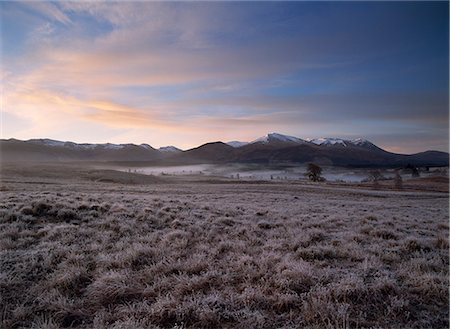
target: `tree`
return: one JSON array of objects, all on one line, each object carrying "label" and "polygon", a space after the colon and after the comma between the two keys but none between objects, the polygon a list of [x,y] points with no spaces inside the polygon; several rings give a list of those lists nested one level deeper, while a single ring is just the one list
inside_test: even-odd
[{"label": "tree", "polygon": [[378,188],[380,186],[379,181],[380,180],[384,177],[383,176],[380,171],[381,170],[374,170],[369,173],[369,180],[373,182],[373,186],[374,188]]},{"label": "tree", "polygon": [[394,181],[394,185],[396,189],[403,189],[403,180],[398,170],[397,170],[395,174]]},{"label": "tree", "polygon": [[420,174],[418,168],[413,165],[409,164],[405,168],[411,172],[411,176],[414,178],[415,177],[420,177]]},{"label": "tree", "polygon": [[306,175],[310,180],[316,182],[323,181],[325,180],[322,176],[321,178],[322,169],[321,167],[313,163],[309,163],[307,169]]}]

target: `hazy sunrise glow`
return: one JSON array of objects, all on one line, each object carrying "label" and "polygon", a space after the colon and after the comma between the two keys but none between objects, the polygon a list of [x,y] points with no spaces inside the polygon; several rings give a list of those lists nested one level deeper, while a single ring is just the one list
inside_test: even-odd
[{"label": "hazy sunrise glow", "polygon": [[333,137],[350,138],[363,137],[388,150],[409,153],[430,149],[448,151],[449,25],[449,2],[316,2],[226,2],[118,2],[1,2],[1,32],[2,138],[48,138],[78,142],[147,143],[155,147],[173,145],[185,149],[211,141],[252,140],[269,132],[278,132],[303,138]]}]

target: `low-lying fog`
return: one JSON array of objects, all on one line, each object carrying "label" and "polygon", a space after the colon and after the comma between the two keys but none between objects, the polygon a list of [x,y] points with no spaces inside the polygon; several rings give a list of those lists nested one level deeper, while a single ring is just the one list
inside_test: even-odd
[{"label": "low-lying fog", "polygon": [[[170,166],[134,167],[122,167],[118,170],[127,171],[151,175],[203,175],[250,180],[293,180],[306,179],[305,174],[307,170],[307,166],[269,166],[236,164],[224,165],[204,164],[196,165]],[[371,172],[376,169],[360,168],[345,168],[339,167],[323,166],[322,175],[327,181],[360,182],[368,179]],[[428,170],[419,168],[421,177],[436,175],[447,175],[447,168],[432,168]],[[395,177],[395,169],[381,169],[380,171],[383,177],[387,179]],[[411,173],[407,171],[401,171],[400,173],[403,179],[411,178]]]}]

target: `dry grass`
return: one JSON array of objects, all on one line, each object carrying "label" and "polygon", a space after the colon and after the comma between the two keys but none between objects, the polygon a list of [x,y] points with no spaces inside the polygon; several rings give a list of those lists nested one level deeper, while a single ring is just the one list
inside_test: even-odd
[{"label": "dry grass", "polygon": [[285,184],[214,184],[128,185],[55,181],[51,184],[27,183],[19,178],[3,184],[0,207],[0,299],[2,328],[348,328],[448,328],[448,194],[402,193],[325,188]]}]

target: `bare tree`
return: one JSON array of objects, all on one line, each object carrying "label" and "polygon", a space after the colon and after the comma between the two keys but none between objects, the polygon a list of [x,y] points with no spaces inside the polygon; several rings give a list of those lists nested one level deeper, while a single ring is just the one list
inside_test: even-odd
[{"label": "bare tree", "polygon": [[418,168],[416,166],[409,164],[406,166],[406,170],[407,168],[411,173],[411,175],[413,178],[420,177],[420,174]]},{"label": "bare tree", "polygon": [[374,189],[375,188],[379,188],[380,186],[379,179],[380,181],[383,177],[380,171],[381,170],[374,170],[369,173],[369,181],[372,181]]},{"label": "bare tree", "polygon": [[309,163],[308,166],[307,170],[306,175],[310,180],[316,182],[323,181],[326,180],[322,177],[321,176],[322,172],[322,168],[319,166],[313,163]]},{"label": "bare tree", "polygon": [[403,189],[403,180],[398,170],[397,170],[395,174],[394,180],[394,184],[395,188],[401,190],[399,189]]}]

